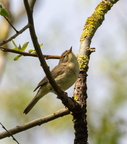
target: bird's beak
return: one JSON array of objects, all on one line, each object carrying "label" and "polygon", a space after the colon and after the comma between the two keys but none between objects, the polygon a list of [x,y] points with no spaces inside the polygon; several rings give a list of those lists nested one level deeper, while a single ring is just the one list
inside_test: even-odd
[{"label": "bird's beak", "polygon": [[72,51],[72,46],[69,51],[70,54]]}]

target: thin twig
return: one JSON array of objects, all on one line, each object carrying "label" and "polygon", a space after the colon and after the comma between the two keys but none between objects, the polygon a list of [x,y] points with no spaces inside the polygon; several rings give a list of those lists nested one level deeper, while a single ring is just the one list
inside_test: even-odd
[{"label": "thin twig", "polygon": [[[4,52],[8,52],[24,55],[22,56],[26,56],[37,57],[37,55],[35,54],[30,53],[26,52],[24,52],[16,50],[3,47],[0,47],[0,51],[1,50]],[[44,55],[45,59],[59,59],[60,57],[60,56],[46,55]]]},{"label": "thin twig", "polygon": [[5,128],[5,130],[9,135],[10,136],[11,136],[14,141],[16,141],[17,144],[19,144],[19,143],[14,137],[11,133],[12,132],[8,131],[2,123],[0,123],[3,128],[4,130]]},{"label": "thin twig", "polygon": [[4,15],[4,17],[6,20],[15,31],[17,34],[18,32],[18,31],[8,19],[8,17],[7,19]]},{"label": "thin twig", "polygon": [[22,28],[22,29],[18,31],[19,32],[15,34],[6,40],[1,42],[0,45],[1,46],[9,42],[15,38],[16,37],[23,32],[28,28],[31,26],[28,24],[27,25]]},{"label": "thin twig", "polygon": [[[24,124],[19,126],[16,126],[15,128],[8,130],[12,135],[13,135],[26,130],[32,128],[36,126],[39,126],[43,124],[51,121],[56,119],[60,117],[62,117],[69,114],[70,113],[68,109],[67,108],[63,108],[59,110],[54,113],[44,117],[40,118]],[[5,131],[5,132],[0,133],[0,139],[2,139],[10,136],[10,135],[9,133]]]},{"label": "thin twig", "polygon": [[33,9],[36,2],[36,0],[32,0],[30,4],[31,8],[32,9]]},{"label": "thin twig", "polygon": [[0,47],[0,49],[4,52],[9,52],[23,55],[24,56],[28,56],[37,57],[37,55],[35,54],[24,52],[12,49],[9,49],[4,47]]}]

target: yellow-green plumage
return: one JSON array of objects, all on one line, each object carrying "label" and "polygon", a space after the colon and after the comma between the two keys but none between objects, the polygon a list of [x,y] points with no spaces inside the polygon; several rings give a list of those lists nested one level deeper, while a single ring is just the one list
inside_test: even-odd
[{"label": "yellow-green plumage", "polygon": [[[61,56],[59,63],[51,72],[52,75],[56,82],[61,88],[62,90],[66,90],[72,86],[76,80],[78,76],[79,72],[79,67],[78,62],[76,57],[72,52],[72,47],[71,49],[64,52]],[[47,93],[51,92],[55,93],[54,92],[51,86],[46,77],[45,76],[35,89],[34,91],[36,91],[39,87],[39,89],[36,95],[32,100],[29,105],[28,105],[24,111],[25,114],[27,114],[33,107],[38,101],[41,98],[47,94]]]}]

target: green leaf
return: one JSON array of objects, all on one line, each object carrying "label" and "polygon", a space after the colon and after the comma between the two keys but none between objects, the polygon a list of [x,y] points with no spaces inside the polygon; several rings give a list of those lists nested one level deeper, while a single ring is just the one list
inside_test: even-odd
[{"label": "green leaf", "polygon": [[18,47],[14,41],[13,39],[12,41],[13,45],[15,46],[14,50],[18,50]]},{"label": "green leaf", "polygon": [[25,51],[25,50],[27,47],[29,42],[26,42],[26,44],[25,42],[21,48],[21,51]]},{"label": "green leaf", "polygon": [[44,46],[42,45],[44,44],[40,44],[40,47]]},{"label": "green leaf", "polygon": [[14,59],[16,61],[22,56],[24,55],[19,54],[21,55],[17,55]]},{"label": "green leaf", "polygon": [[0,15],[4,16],[9,18],[10,16],[9,12],[5,9],[1,6],[3,5],[0,5]]},{"label": "green leaf", "polygon": [[28,52],[32,54],[36,54],[36,51],[31,49],[28,51]]},{"label": "green leaf", "polygon": [[2,6],[0,3],[0,8],[1,10]]},{"label": "green leaf", "polygon": [[12,42],[15,47],[12,49],[19,51],[23,51],[21,52],[25,51],[25,50],[27,47],[29,42],[24,43],[22,47],[19,43],[19,46],[17,46],[17,45],[14,41],[13,39]]},{"label": "green leaf", "polygon": [[[19,43],[19,46],[17,46],[17,45],[14,41],[13,39],[12,42],[15,47],[15,48],[12,49],[15,50],[19,51],[24,52],[27,47],[29,42],[24,43],[22,47]],[[18,55],[13,59],[16,61],[23,55],[20,54]]]}]

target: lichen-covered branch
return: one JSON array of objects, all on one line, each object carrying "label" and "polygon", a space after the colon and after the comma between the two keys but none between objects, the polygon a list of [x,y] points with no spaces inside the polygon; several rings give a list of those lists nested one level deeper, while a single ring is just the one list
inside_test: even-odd
[{"label": "lichen-covered branch", "polygon": [[102,23],[104,21],[104,17],[105,15],[118,0],[102,0],[102,1],[96,8],[92,16],[88,17],[84,26],[83,32],[80,39],[80,48],[78,56],[79,65],[80,69],[80,73],[75,85],[74,95],[74,99],[80,104],[81,108],[82,109],[78,109],[78,111],[73,111],[72,116],[73,114],[73,118],[75,133],[75,137],[74,144],[88,144],[88,137],[87,122],[86,118],[87,106],[87,86],[86,82],[87,78],[87,73],[90,56],[91,53],[95,51],[95,49],[94,48],[90,48],[91,41],[95,33],[98,28]]},{"label": "lichen-covered branch", "polygon": [[100,2],[96,8],[93,14],[89,17],[88,17],[84,26],[83,32],[81,36],[80,41],[83,41],[86,37],[90,37],[92,38],[98,28],[102,23],[104,20],[105,14],[110,10],[114,3],[115,3],[119,0],[102,0],[102,2]]}]

